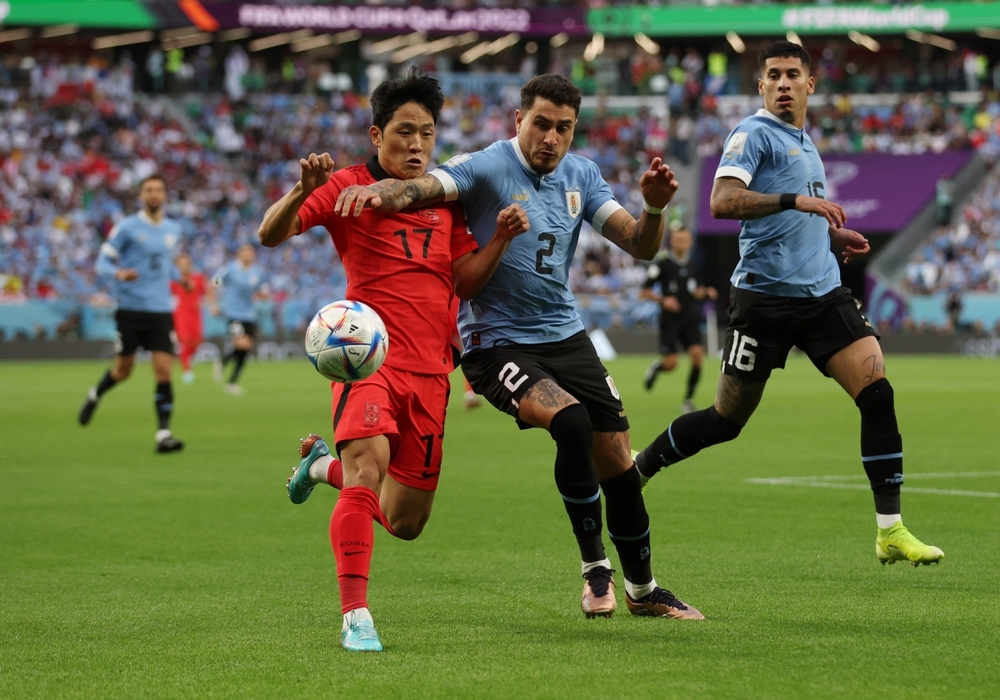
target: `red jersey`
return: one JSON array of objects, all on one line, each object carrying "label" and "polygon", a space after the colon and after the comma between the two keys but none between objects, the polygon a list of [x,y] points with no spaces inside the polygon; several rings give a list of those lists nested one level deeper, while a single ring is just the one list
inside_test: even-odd
[{"label": "red jersey", "polygon": [[346,295],[348,299],[364,302],[374,308],[385,323],[389,337],[388,366],[420,374],[446,374],[454,368],[451,340],[455,332],[457,305],[453,286],[452,261],[479,248],[468,230],[461,209],[452,203],[387,215],[365,209],[359,217],[335,215],[333,209],[340,192],[349,185],[367,186],[389,177],[374,157],[366,164],[352,166],[335,172],[326,184],[314,190],[299,210],[303,231],[318,225],[326,226],[345,268],[348,281]]},{"label": "red jersey", "polygon": [[192,273],[189,278],[190,289],[178,280],[171,280],[170,284],[171,292],[176,300],[174,311],[174,318],[187,320],[200,318],[200,311],[201,299],[206,295],[206,282],[204,276],[199,273]]}]

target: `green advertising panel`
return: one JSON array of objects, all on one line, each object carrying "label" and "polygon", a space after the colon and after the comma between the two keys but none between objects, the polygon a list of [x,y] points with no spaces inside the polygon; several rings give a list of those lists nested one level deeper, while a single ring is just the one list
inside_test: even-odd
[{"label": "green advertising panel", "polygon": [[660,7],[631,6],[590,10],[586,20],[591,31],[611,36],[630,36],[638,32],[653,36],[720,36],[733,30],[742,35],[779,35],[791,30],[801,34],[841,34],[854,30],[869,34],[898,34],[910,29],[932,32],[970,32],[980,28],[1000,28],[1000,2],[952,2],[897,5],[858,4],[854,5],[780,5],[741,7],[664,6]]},{"label": "green advertising panel", "polygon": [[145,29],[157,27],[159,23],[142,5],[138,0],[1,0],[0,5],[0,25],[10,26],[76,24],[86,27]]}]

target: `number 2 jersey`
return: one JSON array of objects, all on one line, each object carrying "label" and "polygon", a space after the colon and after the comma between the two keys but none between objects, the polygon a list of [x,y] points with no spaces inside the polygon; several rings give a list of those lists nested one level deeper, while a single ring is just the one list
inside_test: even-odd
[{"label": "number 2 jersey", "polygon": [[[740,260],[730,280],[735,287],[777,296],[804,298],[822,296],[840,286],[839,268],[831,247],[828,222],[824,217],[790,210],[757,219],[742,221],[739,239]],[[792,193],[823,198],[826,187],[824,167],[816,148],[807,133],[788,124],[763,108],[756,113],[742,120],[728,137],[715,179],[728,176],[739,179],[752,191],[765,194]]]},{"label": "number 2 jersey", "polygon": [[369,304],[385,322],[389,337],[389,350],[385,364],[394,368],[421,374],[447,374],[454,368],[452,341],[454,336],[457,300],[454,294],[452,261],[479,248],[468,231],[461,210],[452,203],[387,215],[365,209],[359,217],[334,214],[334,206],[341,191],[351,185],[367,186],[389,177],[374,157],[365,164],[352,166],[335,172],[327,183],[313,191],[299,210],[303,231],[318,225],[327,227],[347,274],[347,298]]},{"label": "number 2 jersey", "polygon": [[550,343],[563,340],[585,329],[568,284],[569,270],[584,219],[600,232],[608,218],[621,208],[593,161],[568,153],[551,174],[539,175],[529,165],[515,139],[499,141],[481,151],[454,157],[430,173],[443,184],[447,201],[458,200],[463,206],[471,232],[483,247],[495,233],[497,213],[511,204],[519,203],[528,215],[531,229],[513,239],[491,279],[474,299],[460,306],[459,326],[466,351],[498,345]]}]

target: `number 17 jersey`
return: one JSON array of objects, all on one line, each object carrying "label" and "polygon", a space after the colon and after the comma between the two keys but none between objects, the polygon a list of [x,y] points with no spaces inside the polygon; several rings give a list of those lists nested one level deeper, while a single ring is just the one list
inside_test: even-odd
[{"label": "number 17 jersey", "polygon": [[347,298],[369,304],[385,322],[389,337],[389,351],[384,364],[397,369],[422,374],[447,374],[455,367],[451,341],[455,333],[456,303],[452,271],[452,261],[477,249],[477,244],[466,228],[461,209],[454,204],[404,211],[388,215],[365,209],[359,217],[334,215],[333,209],[340,192],[349,185],[367,186],[389,177],[374,157],[366,164],[348,167],[334,173],[329,181],[311,194],[298,211],[303,231],[318,225],[326,226],[347,273]]}]

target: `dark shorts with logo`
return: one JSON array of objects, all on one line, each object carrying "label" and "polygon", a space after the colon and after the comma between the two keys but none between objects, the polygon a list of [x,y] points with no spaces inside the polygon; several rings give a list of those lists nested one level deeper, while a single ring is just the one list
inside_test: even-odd
[{"label": "dark shorts with logo", "polygon": [[661,355],[667,355],[678,354],[681,350],[685,350],[694,345],[702,345],[701,320],[696,314],[661,314],[659,322],[659,349]]},{"label": "dark shorts with logo", "polygon": [[156,351],[174,354],[175,338],[172,312],[158,313],[126,310],[118,309],[116,313],[117,337],[115,343],[115,354],[125,356],[132,356],[140,346],[149,351]]},{"label": "dark shorts with logo", "polygon": [[729,309],[730,321],[726,331],[726,340],[722,358],[725,374],[760,381],[766,380],[774,368],[784,368],[787,356],[793,345],[804,351],[816,367],[827,377],[826,365],[833,355],[860,339],[871,336],[879,337],[861,311],[861,302],[855,299],[848,288],[840,287],[825,295],[815,298],[795,298],[774,296],[733,287]]},{"label": "dark shorts with logo", "polygon": [[[566,340],[534,345],[508,345],[470,351],[463,356],[462,368],[472,387],[495,407],[517,418],[519,404],[527,390],[543,379],[550,379],[587,408],[594,430],[602,432],[622,432],[630,428],[616,385],[600,360],[593,345],[584,330]],[[534,427],[517,419],[520,429]]]}]

